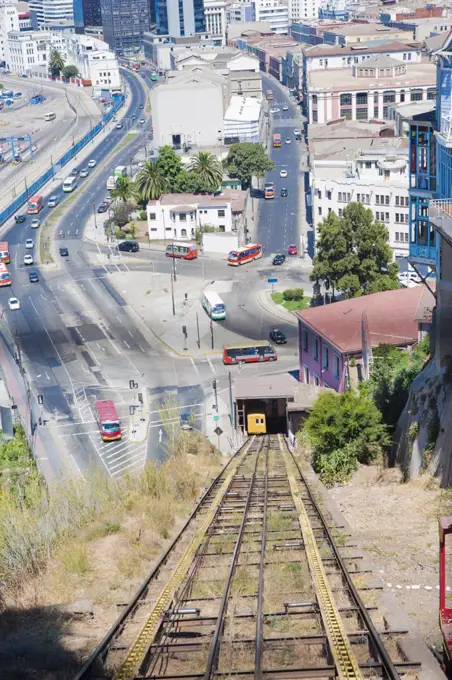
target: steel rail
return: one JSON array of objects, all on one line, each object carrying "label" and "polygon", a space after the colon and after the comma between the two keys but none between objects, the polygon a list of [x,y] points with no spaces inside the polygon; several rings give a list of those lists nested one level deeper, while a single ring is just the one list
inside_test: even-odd
[{"label": "steel rail", "polygon": [[360,597],[337,546],[333,538],[323,513],[313,495],[309,484],[308,484],[294,455],[286,444],[287,449],[292,459],[299,474],[301,482],[304,484],[310,501],[317,512],[325,533],[333,551],[338,564],[359,614],[368,630],[373,643],[390,680],[400,680],[400,675],[391,659],[367,610]]},{"label": "steel rail", "polygon": [[219,609],[214,633],[212,638],[206,668],[204,675],[204,680],[210,680],[215,671],[218,658],[224,621],[229,595],[239,553],[242,543],[249,509],[256,479],[256,472],[261,451],[265,445],[265,438],[257,452],[253,474],[249,481],[249,488],[238,535],[236,541],[234,551],[229,568],[225,586]]},{"label": "steel rail", "polygon": [[96,662],[104,657],[117,635],[121,633],[126,622],[133,614],[139,603],[146,594],[149,587],[164,565],[168,558],[183,536],[192,522],[203,508],[204,504],[212,492],[223,476],[243,452],[244,449],[250,446],[250,441],[247,440],[215,478],[204,493],[195,508],[186,521],[179,532],[170,544],[158,562],[148,575],[139,588],[128,605],[119,616],[101,641],[93,651],[73,680],[85,680],[90,677],[90,673],[94,670]]},{"label": "steel rail", "polygon": [[269,449],[267,446],[266,455],[266,464],[264,484],[264,494],[263,515],[262,536],[259,569],[257,612],[257,619],[255,641],[255,680],[261,680],[262,676],[263,636],[264,623],[263,614],[264,569],[265,565],[266,542],[267,534],[268,482],[268,457]]}]

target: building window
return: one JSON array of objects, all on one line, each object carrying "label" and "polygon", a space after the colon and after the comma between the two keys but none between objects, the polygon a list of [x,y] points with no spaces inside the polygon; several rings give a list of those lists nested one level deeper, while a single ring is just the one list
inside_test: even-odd
[{"label": "building window", "polygon": [[319,361],[319,338],[316,336],[314,336],[313,356],[313,357],[315,361]]},{"label": "building window", "polygon": [[320,207],[318,207],[318,212],[319,216],[322,216],[322,208]]},{"label": "building window", "polygon": [[340,97],[340,106],[351,106],[352,102],[352,95],[350,94],[341,94]]},{"label": "building window", "polygon": [[368,116],[368,109],[366,108],[361,108],[356,110],[356,120],[367,120]]},{"label": "building window", "polygon": [[308,366],[304,365],[304,382],[307,384],[309,384],[310,380],[310,374]]},{"label": "building window", "polygon": [[328,370],[329,368],[329,350],[327,346],[324,346],[323,349],[323,369]]},{"label": "building window", "polygon": [[218,210],[218,217],[225,217],[225,210]]},{"label": "building window", "polygon": [[352,110],[349,108],[343,108],[342,110],[341,108],[340,115],[341,117],[346,119],[347,120],[351,120],[352,118]]},{"label": "building window", "polygon": [[338,355],[336,353],[334,356],[334,377],[337,379],[339,379],[340,373],[340,359]]},{"label": "building window", "polygon": [[309,348],[308,339],[308,331],[304,329],[303,330],[303,351],[308,352],[308,346]]},{"label": "building window", "polygon": [[225,225],[219,225],[219,227],[218,228],[220,233],[224,233],[225,231]]},{"label": "building window", "polygon": [[313,376],[314,378],[314,384],[317,386],[319,386],[320,382],[319,384],[319,378],[318,376],[314,374]]},{"label": "building window", "polygon": [[410,101],[421,101],[423,98],[423,93],[422,89],[413,89],[410,93]]},{"label": "building window", "polygon": [[185,222],[186,220],[186,215],[185,213],[181,213],[179,216],[179,221],[181,222]]},{"label": "building window", "polygon": [[156,213],[149,213],[149,218],[151,221],[156,220]]},{"label": "building window", "polygon": [[358,92],[356,96],[356,104],[359,105],[365,105],[367,106],[368,101],[368,97],[367,93],[363,92]]},{"label": "building window", "polygon": [[385,104],[390,103],[394,103],[396,98],[396,94],[394,90],[383,91],[383,103]]},{"label": "building window", "polygon": [[399,232],[395,232],[395,241],[398,242],[399,240]]},{"label": "building window", "polygon": [[317,195],[320,200],[322,198],[322,194],[321,190],[318,189],[317,191]]},{"label": "building window", "polygon": [[187,235],[187,231],[184,227],[182,230],[181,228],[181,237],[186,237]]}]

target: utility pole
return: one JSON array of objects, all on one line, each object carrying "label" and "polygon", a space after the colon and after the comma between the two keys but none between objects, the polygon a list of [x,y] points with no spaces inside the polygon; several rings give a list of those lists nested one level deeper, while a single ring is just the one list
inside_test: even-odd
[{"label": "utility pole", "polygon": [[197,338],[198,349],[200,349],[200,339],[199,322],[198,313],[196,313],[197,334]]},{"label": "utility pole", "polygon": [[96,209],[94,201],[93,203],[93,207],[94,223],[95,228],[97,231],[97,226],[96,213]]},{"label": "utility pole", "polygon": [[215,401],[215,406],[217,414],[218,414],[218,400],[217,385],[217,381],[215,378],[212,382],[212,386],[214,391]]},{"label": "utility pole", "polygon": [[172,307],[173,315],[174,316],[176,315],[175,308],[174,289],[173,280],[173,276],[174,275],[170,274],[171,286],[172,303]]},{"label": "utility pole", "polygon": [[213,323],[211,319],[210,324],[211,341],[211,345],[212,351],[214,348],[214,338],[213,327]]},{"label": "utility pole", "polygon": [[176,260],[174,254],[174,241],[172,244],[172,250],[173,258],[172,256],[173,262],[173,274],[174,282],[177,282],[176,269]]},{"label": "utility pole", "polygon": [[232,385],[232,375],[230,370],[229,373],[228,377],[229,381],[229,390],[230,412],[230,417],[231,425],[235,430],[235,419],[233,409]]},{"label": "utility pole", "polygon": [[20,369],[21,374],[23,374],[23,368],[21,350],[20,340],[19,335],[17,330],[16,332],[15,341],[17,362]]}]

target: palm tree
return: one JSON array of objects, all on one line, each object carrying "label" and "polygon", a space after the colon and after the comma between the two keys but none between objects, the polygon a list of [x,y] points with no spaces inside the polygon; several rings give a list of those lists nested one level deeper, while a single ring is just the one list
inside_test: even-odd
[{"label": "palm tree", "polygon": [[49,59],[49,70],[54,77],[60,74],[64,67],[64,61],[59,51],[55,49],[51,51]]},{"label": "palm tree", "polygon": [[147,161],[136,177],[136,182],[137,190],[141,200],[146,202],[150,200],[158,200],[163,193],[170,190],[170,186],[168,181],[161,173],[156,164],[151,161]]},{"label": "palm tree", "polygon": [[203,152],[201,151],[191,159],[189,170],[191,173],[195,174],[200,181],[208,190],[212,192],[216,191],[221,184],[223,177],[223,169],[217,157],[212,152]]},{"label": "palm tree", "polygon": [[134,189],[133,184],[130,179],[126,177],[121,176],[117,178],[117,179],[115,188],[111,191],[111,197],[115,199],[121,200],[126,203],[132,198],[134,193]]}]

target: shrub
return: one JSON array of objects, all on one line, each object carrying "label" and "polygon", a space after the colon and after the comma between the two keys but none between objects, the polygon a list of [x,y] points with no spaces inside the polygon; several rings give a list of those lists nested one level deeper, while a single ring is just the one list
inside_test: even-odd
[{"label": "shrub", "polygon": [[139,219],[143,221],[147,221],[147,214],[146,210],[141,210],[139,213]]},{"label": "shrub", "polygon": [[284,300],[289,301],[290,301],[294,300],[299,301],[303,300],[304,294],[304,290],[301,288],[296,288],[294,289],[287,289],[283,291],[283,296]]},{"label": "shrub", "polygon": [[410,443],[412,444],[416,439],[419,433],[419,423],[420,422],[416,421],[410,425],[408,432],[408,438]]},{"label": "shrub", "polygon": [[350,442],[341,449],[335,450],[328,454],[323,453],[314,456],[313,462],[315,468],[324,484],[329,485],[337,483],[345,483],[356,470],[358,466],[359,444],[356,442]]},{"label": "shrub", "polygon": [[125,238],[127,234],[126,233],[124,230],[118,227],[115,230],[115,237],[119,239]]}]

